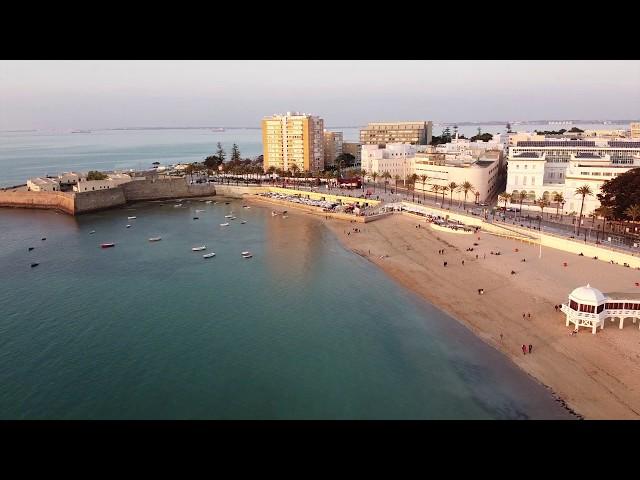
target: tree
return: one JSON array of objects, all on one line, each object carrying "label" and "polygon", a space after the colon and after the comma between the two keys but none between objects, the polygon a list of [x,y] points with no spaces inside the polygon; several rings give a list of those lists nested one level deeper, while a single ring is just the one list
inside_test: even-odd
[{"label": "tree", "polygon": [[479,134],[470,138],[470,142],[479,141],[487,142],[493,138],[493,134],[488,133],[480,134],[479,132]]},{"label": "tree", "polygon": [[216,155],[212,155],[207,157],[204,159],[203,164],[207,166],[208,168],[217,169],[218,167],[222,162]]},{"label": "tree", "polygon": [[414,174],[407,176],[405,182],[406,188],[412,192],[412,202],[415,202],[415,181],[417,178],[417,176],[414,172]]},{"label": "tree", "polygon": [[217,145],[217,150],[215,156],[219,159],[221,163],[224,163],[226,156],[226,154],[220,142],[218,142]]},{"label": "tree", "polygon": [[635,204],[625,209],[625,210],[624,214],[628,217],[632,219],[630,220],[635,223],[636,219],[640,217],[640,204]]},{"label": "tree", "polygon": [[450,194],[450,208],[452,204],[452,197],[455,190],[456,192],[459,187],[458,184],[454,182],[450,182],[448,185],[449,190]]},{"label": "tree", "polygon": [[507,123],[506,126],[507,133],[512,133],[511,128],[511,124],[509,123]]},{"label": "tree", "polygon": [[375,170],[371,175],[372,180],[373,180],[374,188],[374,192],[375,194],[376,182],[376,181],[379,175]]},{"label": "tree", "polygon": [[297,175],[300,170],[300,168],[297,164],[293,163],[293,164],[289,166],[289,170],[294,177],[294,186],[296,185],[295,178],[297,178]]},{"label": "tree", "polygon": [[506,192],[503,192],[498,195],[499,201],[504,201],[504,206],[506,212],[506,210],[507,202],[510,200],[511,196],[510,194]]},{"label": "tree", "polygon": [[606,223],[608,219],[612,218],[614,211],[612,207],[602,205],[596,209],[595,212],[598,216],[603,217],[603,225],[602,232],[603,238],[604,240],[604,236],[606,227]]},{"label": "tree", "polygon": [[525,191],[520,191],[517,196],[517,198],[519,201],[520,206],[518,214],[521,215],[522,207],[523,200],[527,197],[527,195]]},{"label": "tree", "polygon": [[426,200],[426,190],[425,188],[427,180],[431,179],[430,178],[429,176],[422,174],[424,175],[420,175],[420,180],[423,186],[423,200],[427,201]]},{"label": "tree", "polygon": [[539,222],[539,228],[540,230],[544,209],[545,207],[549,206],[550,202],[546,199],[544,198],[540,198],[536,201],[536,205],[541,209],[541,214]]},{"label": "tree", "polygon": [[381,177],[383,178],[384,182],[384,190],[386,194],[386,186],[388,182],[388,180],[392,178],[392,177],[389,171],[384,171]]},{"label": "tree", "polygon": [[398,183],[401,178],[397,173],[393,178],[394,178],[395,182],[396,193],[397,193]]},{"label": "tree", "polygon": [[573,127],[568,131],[571,133],[582,133],[585,131],[577,127]]},{"label": "tree", "polygon": [[582,217],[583,208],[586,195],[590,196],[594,194],[593,193],[590,186],[584,184],[584,186],[577,188],[575,192],[576,195],[581,195],[582,199],[580,213],[578,220],[576,223],[576,237],[580,236],[579,235],[579,228]]},{"label": "tree", "polygon": [[626,218],[625,210],[633,205],[640,204],[640,168],[634,168],[604,183],[601,187],[601,193],[597,195],[602,205],[608,206],[613,208],[615,218]]},{"label": "tree", "polygon": [[561,205],[564,200],[564,198],[562,194],[560,193],[556,193],[555,195],[554,193],[553,201],[556,202],[556,219],[558,216],[558,212]]},{"label": "tree", "polygon": [[461,184],[459,188],[464,194],[464,207],[466,211],[466,205],[467,197],[469,192],[473,192],[475,191],[473,186],[470,182],[466,181]]},{"label": "tree", "polygon": [[343,153],[337,157],[335,158],[336,163],[340,162],[341,165],[347,168],[349,167],[353,167],[355,164],[355,156],[349,153]]},{"label": "tree", "polygon": [[240,152],[238,146],[234,143],[232,147],[231,158],[230,157],[231,162],[238,162],[242,159],[241,158]]},{"label": "tree", "polygon": [[451,136],[450,129],[448,126],[443,130],[442,135],[442,139],[446,141],[444,142],[447,143],[451,142]]},{"label": "tree", "polygon": [[441,187],[442,199],[442,206],[444,209],[445,194],[449,189],[449,187],[447,186],[443,186]]},{"label": "tree", "polygon": [[87,174],[86,180],[90,181],[91,180],[104,180],[108,178],[108,175],[98,171],[89,171]]},{"label": "tree", "polygon": [[435,196],[436,203],[437,205],[437,197],[439,193],[442,188],[441,186],[437,184],[433,184],[431,190],[434,192]]}]

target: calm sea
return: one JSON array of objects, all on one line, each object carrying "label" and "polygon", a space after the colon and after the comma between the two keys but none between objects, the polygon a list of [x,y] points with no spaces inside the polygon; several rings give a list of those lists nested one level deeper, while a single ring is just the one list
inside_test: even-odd
[{"label": "calm sea", "polygon": [[[181,209],[171,203],[151,202],[75,218],[46,211],[0,209],[0,419],[486,419],[567,418],[571,417],[543,388],[458,323],[394,283],[369,262],[342,248],[331,232],[317,219],[302,216],[273,218],[267,208],[243,209],[237,200],[228,205],[186,201]],[[190,248],[204,244],[217,256],[207,260]],[[231,209],[239,218],[228,228],[219,227]],[[99,249],[101,242],[116,242],[116,248]],[[242,259],[240,251],[253,251],[253,259]],[[147,242],[151,236],[162,236],[161,242]]]},{"label": "calm sea", "polygon": [[[156,161],[166,164],[199,161],[215,152],[217,142],[221,142],[226,151],[230,152],[233,143],[237,143],[243,157],[251,158],[262,154],[262,138],[260,129],[229,129],[224,132],[214,132],[209,129],[177,129],[173,130],[96,130],[91,133],[31,132],[0,132],[0,187],[24,184],[29,177],[55,174],[72,170],[86,171],[90,170],[141,169],[148,168]],[[343,131],[345,141],[358,141],[359,129],[355,128],[330,129]],[[504,127],[499,125],[480,125],[482,132],[496,133],[505,132]],[[569,126],[513,126],[519,130],[572,128]],[[477,134],[478,126],[461,126],[458,131],[468,137]],[[629,127],[627,125],[577,125],[583,128],[615,129]],[[433,135],[441,135],[444,126],[433,126]]]}]

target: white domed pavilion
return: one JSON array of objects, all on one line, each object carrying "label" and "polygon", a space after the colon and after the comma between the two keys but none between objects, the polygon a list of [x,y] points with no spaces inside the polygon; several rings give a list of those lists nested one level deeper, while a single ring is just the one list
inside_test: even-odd
[{"label": "white domed pavilion", "polygon": [[569,295],[569,303],[561,305],[561,310],[566,316],[566,327],[573,323],[577,331],[581,326],[591,328],[594,335],[597,327],[604,328],[604,321],[607,317],[612,321],[618,319],[620,323],[618,328],[622,329],[626,318],[631,318],[634,324],[640,316],[640,294],[634,293],[610,293],[604,294],[599,290],[587,284],[573,290]]}]

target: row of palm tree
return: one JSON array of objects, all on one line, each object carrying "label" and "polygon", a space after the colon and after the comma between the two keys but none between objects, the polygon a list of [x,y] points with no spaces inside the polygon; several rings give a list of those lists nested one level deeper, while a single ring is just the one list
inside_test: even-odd
[{"label": "row of palm tree", "polygon": [[[436,196],[441,192],[443,196],[442,201],[444,205],[444,196],[446,192],[450,192],[450,200],[449,204],[451,207],[453,200],[453,193],[458,192],[464,193],[464,204],[465,210],[469,193],[475,193],[475,188],[470,182],[466,181],[459,185],[454,182],[450,182],[447,186],[442,186],[437,184],[433,184],[431,190]],[[405,187],[412,192],[413,199],[415,200],[415,183],[419,180],[422,184],[423,198],[426,202],[426,184],[432,178],[426,175],[417,175],[415,173],[406,177],[403,181]],[[380,175],[376,171],[369,173],[362,169],[360,173],[363,178],[368,176],[373,180],[374,192],[377,185],[377,179],[380,178],[384,179],[384,190],[386,194],[386,188],[388,181],[393,178],[397,190],[398,183],[402,178],[398,175],[392,176],[387,170]]]}]

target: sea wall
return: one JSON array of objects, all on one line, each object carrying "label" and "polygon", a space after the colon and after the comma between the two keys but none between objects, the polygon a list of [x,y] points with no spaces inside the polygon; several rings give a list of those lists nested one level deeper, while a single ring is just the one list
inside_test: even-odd
[{"label": "sea wall", "polygon": [[241,198],[246,195],[252,195],[269,191],[269,187],[257,186],[251,185],[253,186],[239,185],[237,186],[233,184],[225,185],[227,184],[216,184],[215,188],[217,196],[223,196],[231,198]]},{"label": "sea wall", "polygon": [[74,194],[74,210],[73,214],[77,215],[94,211],[102,210],[119,206],[126,204],[126,200],[124,192],[122,188],[119,187],[110,189],[86,192],[79,192]]},{"label": "sea wall", "polygon": [[69,214],[74,215],[74,194],[63,192],[41,192],[21,191],[17,192],[13,191],[0,191],[0,207],[30,208],[35,209],[48,209],[57,210]]},{"label": "sea wall", "polygon": [[179,198],[188,197],[209,196],[216,195],[216,186],[207,183],[199,184],[189,184],[185,178],[154,178],[156,179],[135,180],[121,185],[125,197],[127,202],[136,201]]}]

